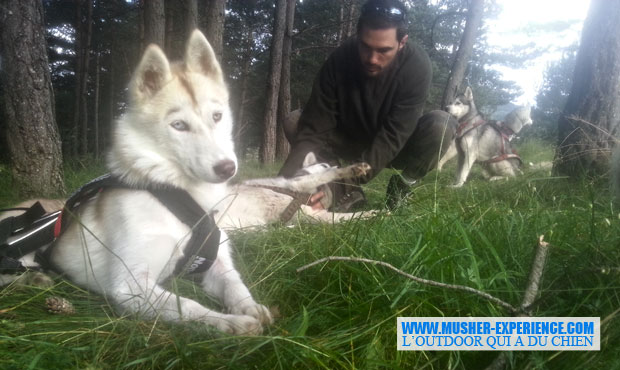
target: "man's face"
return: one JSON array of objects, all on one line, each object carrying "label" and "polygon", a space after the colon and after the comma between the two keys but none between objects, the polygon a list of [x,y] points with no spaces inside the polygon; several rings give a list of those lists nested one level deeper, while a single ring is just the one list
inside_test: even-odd
[{"label": "man's face", "polygon": [[396,28],[380,29],[368,29],[364,27],[360,31],[358,35],[358,46],[362,67],[365,74],[370,77],[375,77],[379,75],[389,67],[397,55],[397,52],[403,48],[407,40],[408,36],[406,34],[400,42],[397,39],[397,32]]}]

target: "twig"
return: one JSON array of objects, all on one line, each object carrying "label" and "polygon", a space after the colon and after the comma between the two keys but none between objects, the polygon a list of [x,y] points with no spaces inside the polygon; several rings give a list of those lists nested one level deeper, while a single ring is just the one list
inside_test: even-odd
[{"label": "twig", "polygon": [[477,295],[503,307],[514,313],[518,313],[519,309],[506,302],[487,293],[473,288],[461,285],[447,284],[414,276],[401,270],[386,262],[357,257],[335,256],[328,256],[301,267],[296,270],[298,273],[323,262],[336,261],[344,261],[366,263],[380,265],[392,270],[401,275],[419,283],[433,286],[443,288],[464,291]]},{"label": "twig", "polygon": [[524,293],[523,300],[521,304],[521,308],[524,312],[528,310],[538,295],[540,282],[543,272],[545,263],[549,248],[549,244],[543,241],[544,235],[540,235],[537,247],[529,278],[528,285]]},{"label": "twig", "polygon": [[[535,256],[533,261],[528,283],[522,302],[520,306],[521,312],[518,316],[530,316],[529,309],[534,302],[539,291],[540,283],[544,268],[545,263],[549,248],[549,244],[543,240],[545,235],[541,235],[538,242]],[[485,370],[499,370],[504,369],[507,363],[507,352],[501,352]]]},{"label": "twig", "polygon": [[575,115],[565,116],[566,120],[567,119],[575,122],[584,124],[589,126],[595,129],[608,136],[613,141],[617,143],[619,143],[620,141],[607,131],[600,127]]}]

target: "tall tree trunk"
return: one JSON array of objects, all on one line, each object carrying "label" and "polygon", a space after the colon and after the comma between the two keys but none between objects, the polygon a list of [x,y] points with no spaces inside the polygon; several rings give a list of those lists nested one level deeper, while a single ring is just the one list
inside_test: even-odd
[{"label": "tall tree trunk", "polygon": [[587,18],[584,23],[579,50],[577,56],[572,88],[562,115],[558,122],[559,143],[557,148],[554,170],[555,174],[571,176],[598,175],[608,172],[611,150],[620,134],[620,0],[592,0]]},{"label": "tall tree trunk", "polygon": [[[108,119],[104,123],[104,127],[111,127],[113,123],[115,116],[116,111],[115,92],[115,78],[117,71],[116,63],[117,57],[116,59],[117,49],[116,42],[113,42],[108,59],[109,68],[108,77],[108,106],[107,104],[108,112]],[[102,131],[108,133],[102,137],[102,147],[103,149],[107,148],[110,139],[109,135],[110,129],[106,129]]]},{"label": "tall tree trunk", "polygon": [[246,109],[245,109],[248,91],[248,87],[250,76],[250,70],[252,58],[253,56],[252,51],[254,47],[254,41],[252,35],[252,29],[247,26],[246,33],[246,38],[244,54],[243,66],[241,74],[241,84],[237,110],[236,108],[237,116],[235,122],[235,129],[234,134],[235,146],[237,149],[237,153],[240,157],[244,157],[246,147],[242,139],[247,128]]},{"label": "tall tree trunk", "polygon": [[347,39],[352,36],[353,30],[354,17],[355,13],[356,5],[355,0],[340,0],[340,12],[339,16],[340,24],[338,36],[338,43],[341,43]]},{"label": "tall tree trunk", "polygon": [[83,56],[82,57],[82,75],[80,79],[81,86],[80,87],[80,131],[81,136],[80,145],[80,154],[85,156],[88,152],[88,88],[90,57],[92,34],[92,26],[93,0],[87,0],[87,13],[85,23],[84,25],[85,31],[83,35],[84,46],[82,49]]},{"label": "tall tree trunk", "polygon": [[94,101],[93,123],[94,137],[94,150],[95,158],[99,158],[100,154],[99,131],[99,111],[100,81],[100,54],[101,53],[97,52],[95,60],[95,78]]},{"label": "tall tree trunk", "polygon": [[223,40],[225,16],[225,12],[226,0],[209,0],[208,3],[205,20],[206,25],[205,30],[205,34],[215,53],[219,61],[222,61],[223,51]]},{"label": "tall tree trunk", "polygon": [[187,39],[193,30],[198,27],[198,7],[197,0],[184,0],[185,10],[185,19],[186,35],[185,39]]},{"label": "tall tree trunk", "polygon": [[338,44],[342,43],[342,42],[345,37],[345,21],[346,5],[348,1],[349,0],[340,0],[339,22],[340,22],[338,34]]},{"label": "tall tree trunk", "polygon": [[166,16],[165,9],[165,0],[144,0],[144,9],[143,13],[144,17],[143,23],[144,23],[144,47],[152,43],[156,44],[163,48],[165,44]]},{"label": "tall tree trunk", "polygon": [[282,65],[280,87],[280,92],[278,97],[277,118],[276,157],[281,160],[287,159],[290,149],[290,145],[284,133],[283,124],[291,109],[290,74],[293,28],[296,0],[287,0],[285,28],[283,40]]},{"label": "tall tree trunk", "polygon": [[267,83],[268,87],[267,92],[267,99],[264,112],[263,125],[264,129],[263,134],[263,140],[261,150],[261,162],[267,164],[275,162],[276,146],[276,127],[277,111],[278,95],[280,88],[280,76],[282,68],[282,51],[284,32],[286,17],[286,0],[276,0],[274,28],[270,51],[270,68]]},{"label": "tall tree trunk", "polygon": [[355,20],[357,17],[355,16],[356,10],[356,4],[355,0],[350,0],[350,4],[348,10],[348,19],[347,17],[346,22],[347,28],[346,26],[345,34],[346,38],[350,38],[353,34],[354,32],[354,28]]},{"label": "tall tree trunk", "polygon": [[81,80],[83,74],[82,70],[83,66],[83,39],[82,16],[82,6],[83,0],[75,0],[74,2],[76,7],[75,30],[75,61],[74,74],[75,80],[74,95],[73,124],[71,132],[71,153],[75,158],[79,153],[79,131],[81,126],[80,122],[81,116],[81,89],[82,85]]},{"label": "tall tree trunk", "polygon": [[451,70],[443,95],[441,105],[443,109],[454,99],[463,80],[467,65],[470,60],[476,38],[476,34],[482,23],[484,8],[484,0],[470,0],[466,24]]},{"label": "tall tree trunk", "polygon": [[3,60],[0,75],[2,79],[6,135],[13,176],[20,193],[26,196],[41,195],[57,195],[65,191],[62,175],[62,157],[60,139],[53,112],[54,100],[46,47],[42,1],[5,0],[0,11],[0,51]]},{"label": "tall tree trunk", "polygon": [[175,20],[173,8],[176,3],[171,0],[165,0],[164,4],[165,10],[165,34],[166,36],[164,42],[164,49],[169,58],[174,55],[173,50],[175,45],[174,40]]}]

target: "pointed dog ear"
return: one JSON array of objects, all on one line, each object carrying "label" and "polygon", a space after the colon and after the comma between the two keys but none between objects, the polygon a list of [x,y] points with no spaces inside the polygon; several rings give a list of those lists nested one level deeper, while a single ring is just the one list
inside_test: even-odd
[{"label": "pointed dog ear", "polygon": [[219,63],[211,46],[204,35],[197,29],[192,32],[187,45],[185,59],[186,64],[190,71],[203,74],[223,84],[224,82],[223,74]]},{"label": "pointed dog ear", "polygon": [[308,167],[311,165],[318,163],[317,159],[314,153],[312,152],[308,152],[304,159],[302,166],[302,168]]},{"label": "pointed dog ear", "polygon": [[465,91],[464,93],[465,97],[469,100],[473,100],[473,93],[470,87],[468,86]]},{"label": "pointed dog ear", "polygon": [[147,48],[135,72],[129,87],[129,93],[131,98],[134,103],[141,103],[148,99],[153,97],[164,85],[172,77],[169,63],[166,57],[162,51],[157,45],[151,44]]}]

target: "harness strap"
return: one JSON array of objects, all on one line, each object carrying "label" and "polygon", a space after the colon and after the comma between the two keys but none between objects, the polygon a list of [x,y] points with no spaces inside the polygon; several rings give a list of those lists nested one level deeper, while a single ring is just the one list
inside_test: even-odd
[{"label": "harness strap", "polygon": [[25,212],[17,216],[8,217],[0,221],[0,240],[5,240],[13,234],[22,230],[29,226],[46,213],[42,205],[38,201],[29,208],[5,209],[0,211],[1,212],[15,210],[23,210]]},{"label": "harness strap", "polygon": [[217,257],[220,241],[221,232],[217,227],[211,214],[207,214],[203,209],[186,191],[176,188],[152,188],[147,190],[152,194],[172,213],[183,223],[192,228],[192,235],[183,253],[184,257],[179,260],[176,265],[173,273],[177,275],[203,272],[209,269]]},{"label": "harness strap", "polygon": [[[27,269],[17,260],[26,254],[37,251],[36,260],[44,266],[50,266],[49,257],[54,246],[53,242],[68,226],[79,206],[86,203],[106,188],[114,187],[119,188],[131,188],[115,177],[107,174],[91,181],[80,188],[69,197],[62,212],[56,212],[37,219],[29,225],[24,226],[27,233],[18,237],[10,242],[0,244],[0,273],[13,273],[22,272]],[[216,259],[219,248],[220,232],[216,225],[212,215],[206,213],[198,203],[185,191],[177,188],[165,187],[155,187],[146,189],[154,196],[183,223],[192,228],[192,235],[183,252],[184,257],[178,261],[174,271],[174,275],[202,272],[206,271]],[[39,251],[42,247],[52,243],[44,252]],[[11,234],[15,235],[15,229],[11,225]],[[27,217],[32,217],[33,211]],[[2,225],[9,225],[8,221]]]},{"label": "harness strap", "polygon": [[457,128],[456,134],[456,138],[461,138],[463,135],[472,130],[487,123],[483,118],[479,116],[475,116],[473,119],[465,121],[459,124]]},{"label": "harness strap", "polygon": [[36,251],[43,246],[47,245],[54,240],[53,232],[53,228],[60,211],[45,215],[45,210],[38,201],[32,206],[25,210],[23,214],[5,219],[0,222],[2,231],[0,237],[0,273],[13,273],[27,271],[18,259],[25,255]]},{"label": "harness strap", "polygon": [[483,163],[490,164],[488,163],[493,163],[508,159],[518,159],[522,165],[522,161],[519,155],[515,153],[505,153],[500,155],[483,162]]},{"label": "harness strap", "polygon": [[292,190],[280,187],[267,185],[250,185],[250,186],[262,188],[266,189],[289,196],[293,198],[291,201],[280,215],[279,222],[286,223],[292,219],[295,214],[301,207],[303,205],[307,204],[313,194],[294,191]]},{"label": "harness strap", "polygon": [[[512,153],[507,153],[506,149],[506,145],[509,145],[510,139],[510,135],[515,133],[510,129],[501,125],[501,122],[493,122],[490,126],[496,130],[500,134],[501,138],[501,142],[500,155],[497,156],[482,162],[486,164],[493,163],[512,158],[518,159],[521,164],[522,162],[521,158],[513,148]],[[512,133],[510,134],[506,131],[507,130]]]}]

